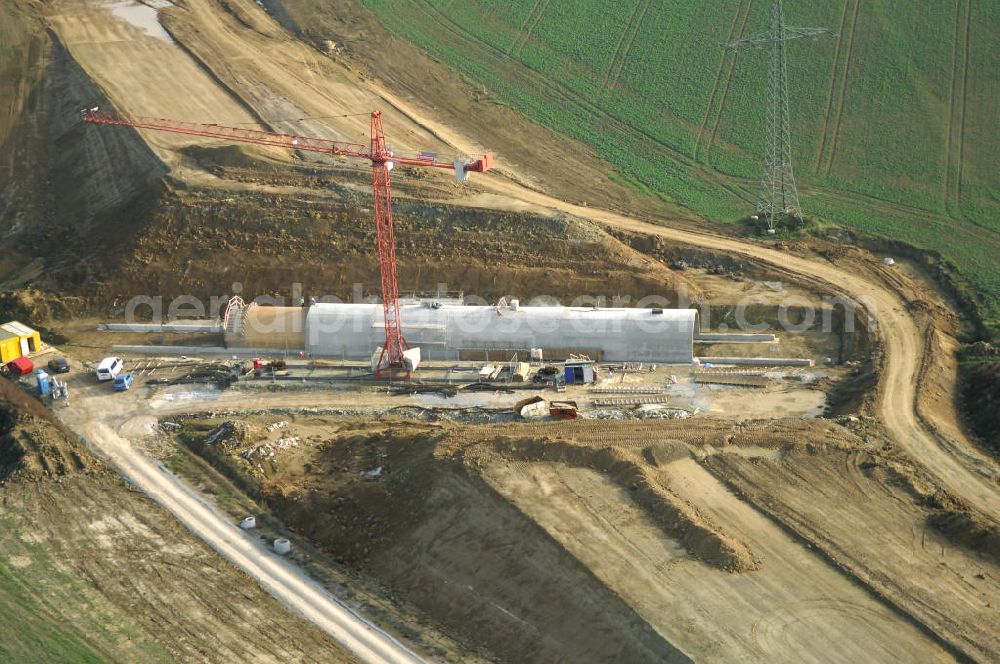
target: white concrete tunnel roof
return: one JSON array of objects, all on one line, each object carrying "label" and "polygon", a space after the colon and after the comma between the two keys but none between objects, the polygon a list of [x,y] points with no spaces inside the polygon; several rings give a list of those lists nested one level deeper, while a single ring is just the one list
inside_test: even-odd
[{"label": "white concrete tunnel roof", "polygon": [[[401,305],[402,332],[411,346],[420,346],[424,359],[456,359],[461,349],[502,349],[556,348],[564,350],[603,351],[603,359],[611,361],[645,361],[689,363],[693,355],[693,343],[700,325],[698,311],[693,309],[599,308],[549,306],[522,306],[518,308],[421,303]],[[383,307],[380,303],[366,304],[315,304],[308,309],[305,326],[305,346],[310,355],[367,359],[384,340]]]}]

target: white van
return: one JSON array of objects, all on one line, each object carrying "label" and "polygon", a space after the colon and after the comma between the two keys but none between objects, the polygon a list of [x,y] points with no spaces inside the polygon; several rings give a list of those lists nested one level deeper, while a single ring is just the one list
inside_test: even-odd
[{"label": "white van", "polygon": [[108,381],[113,380],[119,374],[125,364],[122,359],[118,357],[109,357],[103,359],[96,369],[96,374],[99,381]]}]

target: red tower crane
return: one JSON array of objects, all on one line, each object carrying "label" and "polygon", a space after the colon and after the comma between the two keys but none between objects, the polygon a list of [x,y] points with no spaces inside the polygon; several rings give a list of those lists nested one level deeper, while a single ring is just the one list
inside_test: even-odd
[{"label": "red tower crane", "polygon": [[458,179],[464,182],[469,172],[484,172],[493,167],[493,154],[487,153],[475,160],[440,161],[436,153],[395,154],[388,146],[382,126],[380,110],[371,112],[370,146],[332,140],[212,124],[191,123],[159,118],[138,117],[100,110],[95,107],[82,111],[82,121],[104,125],[118,125],[236,141],[364,159],[372,163],[374,204],[380,270],[381,292],[384,308],[385,342],[376,366],[376,375],[405,368],[403,352],[409,347],[402,333],[398,293],[394,230],[391,200],[390,172],[395,164],[454,170]]}]

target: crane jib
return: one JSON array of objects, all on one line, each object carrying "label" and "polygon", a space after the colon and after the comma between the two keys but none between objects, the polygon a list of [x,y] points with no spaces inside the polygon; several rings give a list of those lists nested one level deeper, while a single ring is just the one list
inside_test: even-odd
[{"label": "crane jib", "polygon": [[85,122],[101,125],[116,125],[298,150],[311,151],[368,160],[372,164],[374,203],[386,339],[374,368],[376,376],[405,372],[408,378],[416,363],[409,364],[405,353],[410,348],[403,336],[399,309],[394,229],[392,217],[390,172],[395,164],[454,170],[459,180],[463,182],[469,172],[485,172],[494,166],[493,156],[490,152],[475,160],[438,161],[438,153],[423,151],[411,154],[395,154],[388,146],[382,126],[380,110],[371,112],[371,141],[369,146],[326,139],[206,123],[193,123],[160,118],[133,117],[92,107],[81,111],[81,119]]}]

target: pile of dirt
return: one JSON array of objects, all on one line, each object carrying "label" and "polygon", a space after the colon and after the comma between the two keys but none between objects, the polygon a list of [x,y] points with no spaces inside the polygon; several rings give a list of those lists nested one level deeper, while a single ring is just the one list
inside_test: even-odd
[{"label": "pile of dirt", "polygon": [[83,298],[47,293],[35,288],[27,288],[0,292],[0,320],[6,321],[15,320],[28,324],[40,332],[47,343],[62,344],[68,340],[62,335],[51,327],[72,318],[74,312],[82,311]]},{"label": "pile of dirt", "polygon": [[179,151],[194,160],[203,168],[217,174],[225,174],[228,168],[255,170],[267,167],[263,163],[251,156],[237,144],[232,145],[212,146],[193,145],[184,148]]},{"label": "pile of dirt", "polygon": [[994,519],[972,510],[962,501],[938,486],[925,470],[906,458],[897,455],[891,449],[863,454],[864,460],[858,464],[866,476],[886,485],[890,485],[901,489],[928,513],[926,523],[939,532],[953,544],[1000,563],[1000,524]]},{"label": "pile of dirt", "polygon": [[599,471],[627,490],[632,498],[668,536],[682,543],[693,556],[706,563],[731,572],[746,572],[759,568],[760,562],[746,544],[726,534],[695,508],[660,484],[649,470],[647,464],[635,453],[616,448],[598,448],[577,444],[567,440],[528,438],[498,437],[464,451],[463,458],[467,466],[474,469],[483,468],[501,459],[522,461],[559,463]]},{"label": "pile of dirt", "polygon": [[385,550],[425,517],[426,497],[432,492],[438,469],[433,458],[433,440],[426,434],[413,429],[404,437],[372,429],[327,440],[309,461],[309,476],[301,478],[289,477],[281,472],[281,459],[272,460],[271,467],[262,479],[264,500],[300,532],[329,551],[337,561],[350,566],[364,566],[376,552]]},{"label": "pile of dirt", "polygon": [[83,472],[97,471],[103,468],[102,464],[89,454],[77,437],[62,426],[40,402],[26,394],[7,379],[0,378],[0,484],[11,481],[54,479]]},{"label": "pile of dirt", "polygon": [[70,312],[67,306],[59,298],[48,295],[36,289],[30,288],[4,292],[0,293],[0,317],[4,320],[45,321],[68,316]]},{"label": "pile of dirt", "polygon": [[[49,291],[82,297],[72,310],[121,306],[136,294],[161,295],[167,300],[181,294],[204,298],[229,292],[234,281],[242,284],[242,295],[286,295],[293,282],[303,283],[307,293],[351,299],[357,282],[368,296],[378,292],[377,262],[372,259],[375,243],[369,196],[349,187],[331,188],[331,183],[358,179],[357,171],[345,179],[342,168],[326,165],[305,168],[278,166],[256,159],[237,146],[186,148],[181,158],[193,165],[243,182],[278,177],[301,190],[294,195],[200,189],[165,175],[167,169],[133,130],[103,128],[79,123],[79,108],[96,104],[109,109],[114,107],[51,33],[40,33],[31,72],[19,72],[13,90],[32,90],[22,79],[30,79],[37,89],[30,107],[11,121],[32,123],[11,135],[31,138],[12,176],[17,195],[0,198],[1,218],[10,218],[17,255],[36,268],[19,276],[16,285],[33,280]],[[395,203],[400,282],[405,290],[432,290],[441,282],[492,301],[507,294],[527,299],[539,294],[568,299],[581,295],[638,299],[654,293],[674,302],[679,285],[696,294],[697,289],[656,263],[646,264],[633,251],[595,228],[580,233],[579,222],[505,212],[423,205],[399,197]],[[399,182],[403,193],[412,179],[420,193],[439,185],[409,174]],[[70,182],[56,194],[45,182]],[[0,255],[0,274],[8,270]]]},{"label": "pile of dirt", "polygon": [[[701,574],[758,570],[745,575],[725,575],[734,584],[756,582],[778,566],[804,556],[817,556],[953,644],[972,638],[968,653],[980,648],[982,633],[914,601],[927,585],[940,600],[962,578],[977,579],[969,593],[994,582],[980,568],[995,559],[997,529],[942,493],[925,472],[887,445],[865,420],[848,420],[860,436],[828,420],[609,422],[584,421],[476,426],[358,421],[334,416],[289,424],[289,435],[302,436],[302,445],[272,458],[272,473],[248,476],[278,519],[356,572],[386,588],[388,595],[422,613],[443,632],[483,658],[501,661],[578,660],[652,661],[674,658],[678,653],[643,620],[646,594],[620,595],[618,572],[598,569],[560,536],[561,529],[577,522],[544,521],[526,501],[581,502],[581,513],[590,513],[602,503],[590,502],[598,486],[614,494],[615,518],[643,522],[644,532],[678,544],[670,555],[696,559]],[[754,539],[730,521],[725,506],[741,497],[795,535],[784,550]],[[701,467],[732,492],[699,498],[702,485],[687,483],[690,463]],[[923,578],[913,581],[897,562],[881,563],[875,552],[883,547],[894,556],[920,556]],[[932,584],[944,548],[957,574]],[[863,521],[893,534],[889,540],[872,539],[856,528]],[[611,530],[616,522],[603,512],[597,517]],[[219,420],[206,421],[205,432],[218,428]],[[602,544],[596,540],[586,545],[600,554]],[[955,611],[968,602],[964,597],[953,601]],[[592,483],[575,483],[573,477],[592,477]]]},{"label": "pile of dirt", "polygon": [[216,445],[226,452],[240,451],[262,438],[263,432],[260,427],[243,420],[228,420],[221,424],[205,437],[204,444],[209,445]]},{"label": "pile of dirt", "polygon": [[11,633],[0,652],[16,654],[10,661],[63,660],[51,653],[51,642],[63,639],[62,647],[77,658],[107,661],[320,661],[353,663],[357,660],[316,627],[290,611],[180,525],[151,500],[133,490],[87,451],[78,437],[54,419],[48,408],[10,381],[0,377],[0,545],[0,610]]},{"label": "pile of dirt", "polygon": [[545,440],[570,441],[574,444],[599,448],[620,448],[634,451],[639,454],[652,445],[681,443],[693,451],[708,448],[724,450],[727,446],[775,449],[798,447],[813,449],[830,448],[853,449],[864,446],[864,442],[848,430],[828,420],[793,418],[769,420],[747,420],[736,422],[719,419],[688,418],[684,419],[648,421],[580,420],[552,422],[518,423],[514,434],[509,425],[457,428],[449,436],[448,449],[457,450],[499,437],[512,436]]},{"label": "pile of dirt", "polygon": [[682,441],[668,439],[657,442],[647,447],[643,451],[643,456],[650,465],[656,467],[664,467],[675,461],[692,456],[690,450]]},{"label": "pile of dirt", "polygon": [[4,100],[0,114],[0,228],[5,241],[0,244],[0,285],[12,278],[10,272],[23,267],[25,259],[9,239],[34,218],[40,215],[44,196],[40,180],[41,166],[37,147],[44,132],[43,121],[35,116],[39,106],[39,90],[45,71],[49,51],[43,25],[23,3],[3,3],[0,10],[0,99]]},{"label": "pile of dirt", "polygon": [[[369,196],[349,187],[337,192],[328,185],[347,180],[337,167],[321,164],[300,169],[265,163],[235,145],[185,148],[181,160],[222,175],[284,177],[292,170],[302,171],[294,194],[271,194],[239,188],[232,191],[204,190],[166,175],[167,169],[133,130],[121,127],[110,129],[79,123],[79,109],[96,104],[109,110],[114,106],[52,34],[40,33],[37,40],[45,46],[33,61],[37,101],[22,114],[31,123],[29,155],[17,165],[24,178],[15,185],[37,192],[37,204],[12,206],[8,216],[21,226],[11,243],[26,260],[38,259],[38,268],[18,283],[33,280],[49,292],[68,293],[83,299],[77,303],[113,316],[136,294],[208,298],[230,292],[233,282],[241,282],[243,296],[290,295],[291,285],[299,281],[308,294],[352,300],[355,282],[361,284],[365,296],[377,294],[379,282]],[[569,301],[580,295],[606,299],[663,296],[665,303],[676,303],[679,288],[697,296],[697,286],[595,228],[581,230],[579,221],[496,211],[419,204],[401,196],[395,200],[400,284],[404,290],[433,290],[440,282],[493,302],[502,296],[518,296],[524,301],[541,294]],[[420,192],[441,184],[409,175],[399,179],[402,193],[411,181]],[[55,195],[40,183],[70,182]],[[614,185],[592,191],[597,198],[606,198]],[[20,189],[9,201],[27,200]]]},{"label": "pile of dirt", "polygon": [[0,118],[0,225],[5,239],[0,249],[0,291],[37,283],[52,293],[91,291],[137,228],[148,219],[141,209],[159,190],[158,180],[168,171],[134,130],[109,131],[80,122],[80,109],[95,105],[112,110],[111,102],[43,22],[39,3],[21,3],[21,7],[0,8],[0,98],[7,100]]},{"label": "pile of dirt", "polygon": [[773,270],[744,258],[687,245],[671,242],[664,238],[614,229],[611,234],[632,248],[653,257],[676,270],[683,270],[689,268],[703,268],[714,274],[742,275],[750,278],[761,279],[775,278]]}]

